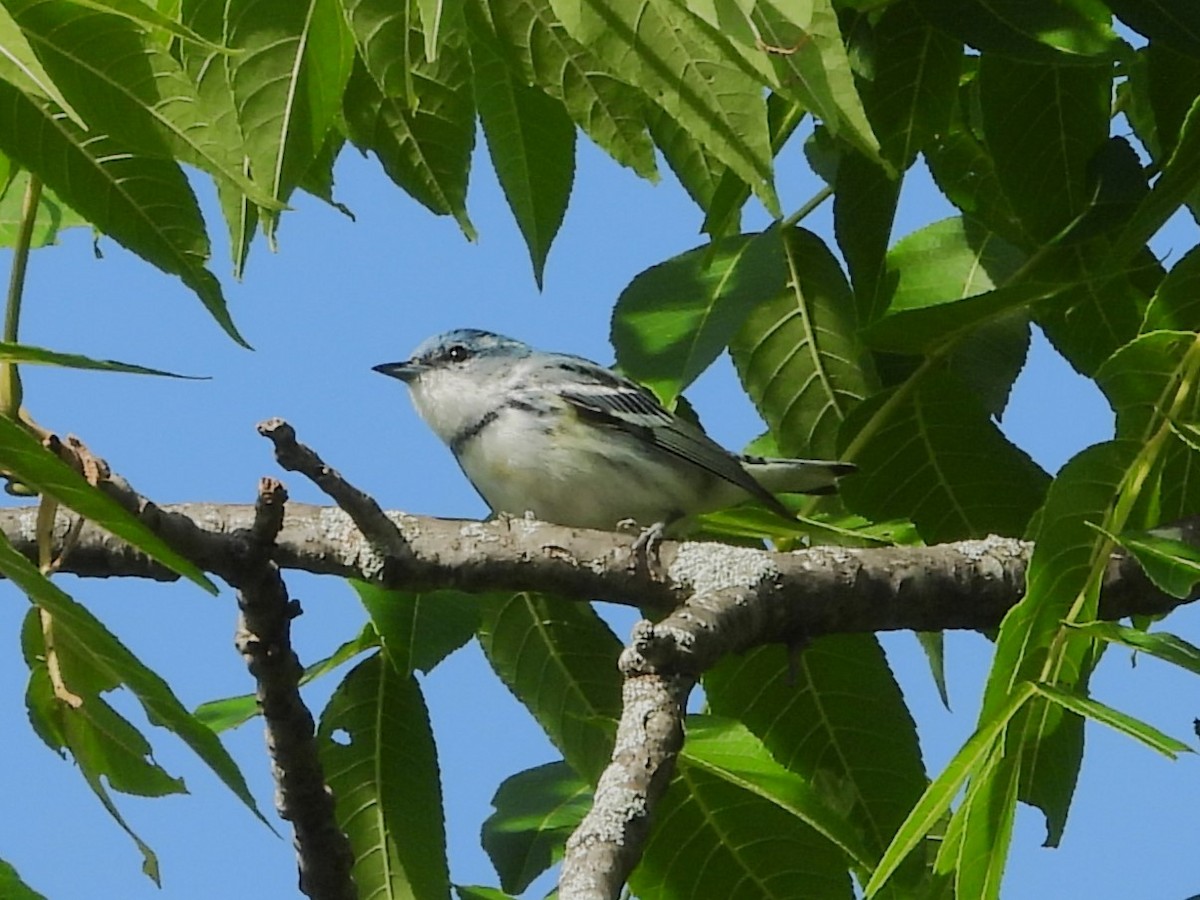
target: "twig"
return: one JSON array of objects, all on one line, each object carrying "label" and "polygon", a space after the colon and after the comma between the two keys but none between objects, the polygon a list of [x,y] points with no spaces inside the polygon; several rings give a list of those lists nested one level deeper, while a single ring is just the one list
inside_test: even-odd
[{"label": "twig", "polygon": [[239,613],[236,644],[257,684],[256,695],[266,723],[267,744],[276,786],[276,807],[281,817],[293,823],[302,892],[314,900],[355,900],[357,894],[351,875],[353,856],[350,844],[336,824],[333,796],[325,783],[316,748],[314,719],[300,697],[298,686],[304,670],[290,644],[290,621],[301,613],[298,603],[290,599],[276,564],[270,560],[271,546],[283,525],[286,491],[278,481],[264,478],[260,483],[254,521],[249,531],[249,546],[237,581]]}]

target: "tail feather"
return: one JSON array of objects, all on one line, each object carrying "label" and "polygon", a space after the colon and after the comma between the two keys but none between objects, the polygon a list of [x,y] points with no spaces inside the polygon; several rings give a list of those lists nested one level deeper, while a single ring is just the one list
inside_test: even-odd
[{"label": "tail feather", "polygon": [[770,493],[790,493],[827,494],[836,492],[838,478],[856,471],[856,466],[852,463],[833,461],[742,456],[741,461],[746,471]]}]

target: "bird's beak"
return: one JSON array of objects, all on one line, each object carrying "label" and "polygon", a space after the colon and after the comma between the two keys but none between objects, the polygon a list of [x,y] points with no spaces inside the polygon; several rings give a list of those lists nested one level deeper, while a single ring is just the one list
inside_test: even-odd
[{"label": "bird's beak", "polygon": [[407,383],[418,377],[426,368],[426,367],[412,360],[381,364],[373,367],[373,371],[398,379]]}]

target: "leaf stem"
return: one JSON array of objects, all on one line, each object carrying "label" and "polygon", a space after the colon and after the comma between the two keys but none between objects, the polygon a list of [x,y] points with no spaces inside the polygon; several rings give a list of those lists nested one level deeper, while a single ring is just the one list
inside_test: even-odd
[{"label": "leaf stem", "polygon": [[[18,338],[20,311],[29,253],[31,248],[33,232],[42,191],[42,180],[35,174],[30,172],[22,203],[20,223],[16,240],[7,296],[4,320],[3,341],[16,344]],[[0,414],[12,419],[17,420],[22,400],[22,392],[17,363],[9,362],[0,367]]]},{"label": "leaf stem", "polygon": [[829,185],[825,185],[822,189],[817,192],[796,211],[780,221],[778,228],[782,231],[794,226],[810,214],[835,192]]}]

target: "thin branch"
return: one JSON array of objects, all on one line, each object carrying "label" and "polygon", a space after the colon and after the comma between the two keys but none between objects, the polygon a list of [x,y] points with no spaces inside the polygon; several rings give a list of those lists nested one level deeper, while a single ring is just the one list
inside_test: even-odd
[{"label": "thin branch", "polygon": [[300,697],[298,686],[304,670],[290,644],[290,623],[300,612],[299,605],[290,599],[278,568],[270,559],[270,546],[283,525],[286,490],[274,479],[261,480],[253,524],[250,529],[250,547],[237,580],[239,615],[235,642],[257,684],[256,695],[265,720],[268,750],[276,789],[276,807],[281,817],[293,823],[302,892],[314,900],[356,900],[357,892],[351,876],[353,853],[348,840],[336,824],[333,796],[325,781],[316,750],[314,719]]}]

